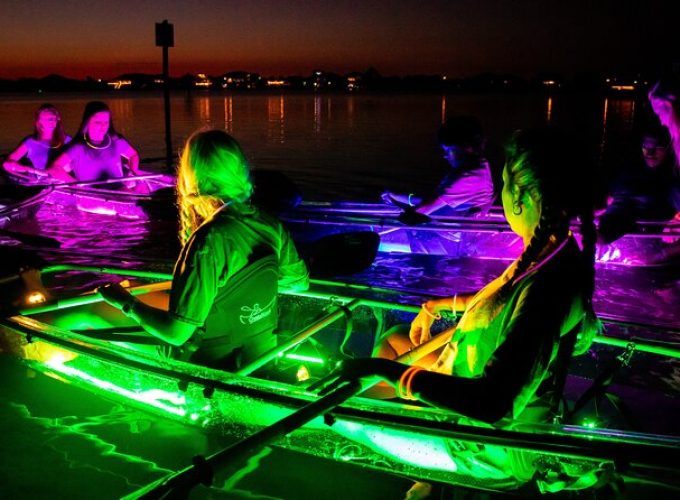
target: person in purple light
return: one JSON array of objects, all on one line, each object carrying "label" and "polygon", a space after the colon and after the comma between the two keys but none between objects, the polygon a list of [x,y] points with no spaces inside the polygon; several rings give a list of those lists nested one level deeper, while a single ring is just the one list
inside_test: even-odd
[{"label": "person in purple light", "polygon": [[650,90],[648,96],[653,110],[662,125],[667,128],[671,138],[672,151],[674,155],[674,165],[671,189],[671,197],[676,213],[674,220],[680,221],[680,80],[676,77],[665,77],[656,82]]},{"label": "person in purple light", "polygon": [[[557,417],[567,368],[573,354],[586,352],[599,327],[592,305],[594,283],[595,227],[593,221],[593,203],[587,193],[587,168],[576,142],[551,129],[538,129],[516,133],[508,149],[503,175],[502,202],[505,216],[511,228],[524,242],[524,251],[502,274],[475,294],[458,295],[427,300],[410,325],[398,325],[377,342],[373,358],[343,360],[337,378],[323,392],[348,379],[366,378],[385,384],[374,387],[376,395],[416,400],[455,412],[463,417],[503,426],[517,422],[548,423]],[[511,450],[495,450],[486,456],[484,449],[458,442],[449,447],[460,473],[479,471],[481,463],[498,472],[522,482],[531,481],[537,469],[536,457]],[[452,335],[441,352],[412,366],[391,360],[430,340],[431,326],[447,311],[462,315],[456,327],[447,331]],[[570,230],[570,221],[579,217],[583,243],[581,249]],[[561,465],[557,462],[544,465],[559,475]],[[562,478],[569,487],[567,472]]]},{"label": "person in purple light", "polygon": [[614,182],[606,210],[599,216],[598,237],[601,243],[608,244],[627,233],[635,230],[637,226],[636,222],[641,220],[650,221],[667,221],[673,218],[675,211],[672,198],[672,188],[674,177],[674,165],[675,159],[670,144],[670,137],[667,129],[661,126],[647,128],[641,136],[641,154],[638,160],[622,172]]},{"label": "person in purple light", "polygon": [[96,181],[122,177],[139,174],[139,155],[135,148],[121,135],[117,133],[113,125],[110,108],[103,102],[99,101],[92,101],[86,104],[78,133],[63,153],[55,159],[46,172],[57,180],[62,182],[79,181]]},{"label": "person in purple light", "polygon": [[64,132],[61,116],[56,107],[47,103],[40,106],[35,113],[35,121],[33,134],[25,138],[21,142],[7,157],[3,164],[4,170],[11,174],[25,175],[43,177],[47,175],[45,171],[49,163],[57,157],[64,147],[72,139]]},{"label": "person in purple light", "polygon": [[393,193],[388,191],[381,195],[386,203],[397,205],[405,210],[399,219],[406,224],[416,224],[427,222],[430,214],[443,215],[469,215],[485,212],[490,206],[494,199],[493,183],[489,164],[484,155],[485,139],[481,125],[475,117],[467,116],[452,116],[439,128],[438,141],[443,153],[443,157],[449,164],[451,169],[431,196],[417,197],[411,194],[405,195]]}]

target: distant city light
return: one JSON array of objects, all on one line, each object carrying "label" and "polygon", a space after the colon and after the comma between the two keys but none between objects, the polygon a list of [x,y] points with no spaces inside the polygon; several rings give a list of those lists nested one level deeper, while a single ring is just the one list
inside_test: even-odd
[{"label": "distant city light", "polygon": [[131,86],[133,81],[129,80],[114,80],[109,82],[108,81],[107,85],[112,87],[117,90],[119,90],[123,87]]}]

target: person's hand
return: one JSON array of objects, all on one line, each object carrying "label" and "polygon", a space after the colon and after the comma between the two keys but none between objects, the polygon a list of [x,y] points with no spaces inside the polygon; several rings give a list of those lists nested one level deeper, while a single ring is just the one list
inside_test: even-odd
[{"label": "person's hand", "polygon": [[119,309],[123,309],[124,306],[134,300],[131,294],[119,284],[109,283],[111,284],[104,285],[98,288],[97,291],[107,303]]},{"label": "person's hand", "polygon": [[409,337],[413,344],[416,346],[428,341],[431,337],[430,329],[436,318],[436,316],[429,314],[423,309],[421,309],[410,325]]},{"label": "person's hand", "polygon": [[663,229],[662,233],[669,235],[667,236],[662,236],[662,242],[667,244],[671,244],[678,241],[677,233],[680,229],[680,211],[667,223],[667,226]]},{"label": "person's hand", "polygon": [[398,220],[402,223],[406,225],[418,225],[432,221],[430,217],[424,214],[418,212],[412,207],[408,207],[399,215]]}]

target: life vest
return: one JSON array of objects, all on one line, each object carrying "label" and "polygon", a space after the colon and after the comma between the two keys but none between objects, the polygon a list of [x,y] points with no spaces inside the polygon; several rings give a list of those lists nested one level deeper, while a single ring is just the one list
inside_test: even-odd
[{"label": "life vest", "polygon": [[270,252],[267,256],[258,258],[235,274],[218,293],[203,326],[181,347],[179,357],[194,363],[230,371],[234,371],[276,345],[276,338],[274,334],[278,321],[277,295],[278,291],[278,257]]}]

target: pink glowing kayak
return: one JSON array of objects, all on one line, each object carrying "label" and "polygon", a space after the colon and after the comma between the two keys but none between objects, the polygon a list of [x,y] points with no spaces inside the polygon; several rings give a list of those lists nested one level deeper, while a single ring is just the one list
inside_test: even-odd
[{"label": "pink glowing kayak", "polygon": [[50,195],[53,190],[53,186],[18,186],[14,185],[0,184],[0,228],[5,228],[11,221],[24,221],[32,218]]},{"label": "pink glowing kayak", "polygon": [[175,177],[167,174],[149,174],[119,179],[111,179],[96,181],[41,184],[45,178],[33,178],[11,174],[10,178],[15,184],[21,186],[49,186],[53,188],[48,199],[49,203],[72,206],[84,212],[134,219],[149,217],[166,218],[173,218],[177,216],[174,206],[175,198]]}]

